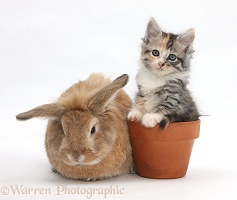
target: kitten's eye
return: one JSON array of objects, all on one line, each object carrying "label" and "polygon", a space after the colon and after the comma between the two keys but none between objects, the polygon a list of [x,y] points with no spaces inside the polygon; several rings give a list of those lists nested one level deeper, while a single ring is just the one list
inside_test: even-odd
[{"label": "kitten's eye", "polygon": [[159,51],[156,49],[155,48],[152,52],[152,55],[155,56],[159,56]]},{"label": "kitten's eye", "polygon": [[96,129],[94,125],[91,130],[91,135],[95,133],[96,131]]},{"label": "kitten's eye", "polygon": [[168,56],[168,59],[171,61],[175,61],[177,57],[175,56],[177,55],[171,54]]}]

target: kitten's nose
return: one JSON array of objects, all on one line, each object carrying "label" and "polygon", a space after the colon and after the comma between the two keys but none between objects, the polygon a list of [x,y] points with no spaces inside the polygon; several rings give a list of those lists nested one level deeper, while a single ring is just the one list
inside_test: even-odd
[{"label": "kitten's nose", "polygon": [[165,64],[164,62],[159,62],[158,64],[161,69]]}]

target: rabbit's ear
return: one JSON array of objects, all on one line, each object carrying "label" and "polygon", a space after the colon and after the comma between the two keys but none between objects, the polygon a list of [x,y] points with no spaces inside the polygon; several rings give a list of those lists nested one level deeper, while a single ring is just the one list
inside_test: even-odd
[{"label": "rabbit's ear", "polygon": [[57,103],[53,103],[51,104],[47,104],[39,106],[33,109],[23,113],[18,114],[16,117],[17,120],[26,120],[30,119],[34,117],[38,117],[53,118],[57,118],[61,116],[62,114],[66,112],[66,108],[63,106]]},{"label": "rabbit's ear", "polygon": [[106,107],[110,102],[110,101],[116,97],[117,91],[126,85],[128,81],[129,77],[127,74],[123,74],[114,80],[113,82],[106,86],[94,95],[94,96],[90,101],[88,106],[91,111],[95,113],[100,114],[104,112]]}]

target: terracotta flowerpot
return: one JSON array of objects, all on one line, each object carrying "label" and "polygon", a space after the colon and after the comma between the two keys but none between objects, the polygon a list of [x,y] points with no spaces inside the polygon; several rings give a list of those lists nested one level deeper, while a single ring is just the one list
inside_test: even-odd
[{"label": "terracotta flowerpot", "polygon": [[139,122],[128,121],[129,132],[131,141],[137,174],[143,177],[152,178],[163,179],[180,178],[185,176],[187,171],[192,149],[195,139],[199,137],[200,125],[200,120],[189,122],[180,122],[172,123],[165,129],[161,130],[157,124],[154,128],[146,128]]}]

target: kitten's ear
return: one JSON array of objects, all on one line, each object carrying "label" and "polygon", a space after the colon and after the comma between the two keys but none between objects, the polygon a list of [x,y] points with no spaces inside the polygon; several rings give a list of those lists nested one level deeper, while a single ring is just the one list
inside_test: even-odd
[{"label": "kitten's ear", "polygon": [[143,41],[146,43],[148,43],[150,39],[161,36],[162,35],[162,31],[158,24],[154,18],[151,18],[147,26],[147,28],[145,36]]},{"label": "kitten's ear", "polygon": [[195,37],[195,29],[188,29],[188,30],[181,34],[177,37],[177,41],[179,42],[186,48],[192,45],[193,42]]}]

